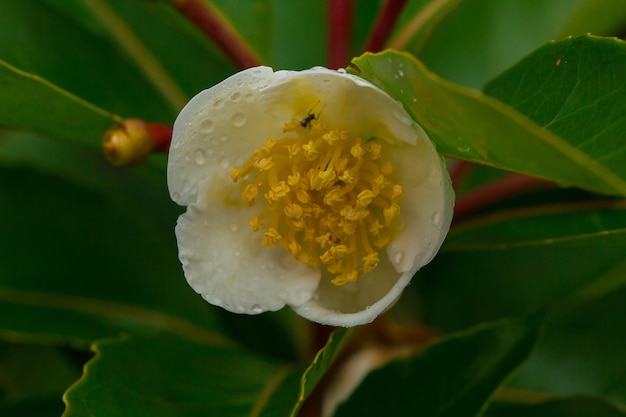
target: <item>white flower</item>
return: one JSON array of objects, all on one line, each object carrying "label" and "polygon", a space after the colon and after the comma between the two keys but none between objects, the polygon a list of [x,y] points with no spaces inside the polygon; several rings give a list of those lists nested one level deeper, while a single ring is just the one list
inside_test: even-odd
[{"label": "white flower", "polygon": [[290,305],[299,315],[322,324],[351,326],[370,322],[394,302],[417,270],[432,259],[440,247],[452,220],[453,194],[446,168],[423,129],[413,122],[400,103],[370,83],[344,72],[319,68],[303,71],[274,71],[266,66],[244,70],[193,98],[176,119],[169,157],[168,183],[172,200],[188,208],[176,225],[180,259],[189,285],[210,303],[236,313],[256,314]]}]

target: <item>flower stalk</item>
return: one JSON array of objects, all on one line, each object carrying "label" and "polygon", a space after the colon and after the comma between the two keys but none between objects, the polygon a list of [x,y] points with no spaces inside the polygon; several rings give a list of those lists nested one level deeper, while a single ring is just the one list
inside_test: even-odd
[{"label": "flower stalk", "polygon": [[329,24],[328,29],[328,64],[330,68],[337,69],[345,67],[349,63],[351,52],[351,39],[354,4],[352,0],[329,0],[328,7],[328,20]]},{"label": "flower stalk", "polygon": [[218,10],[208,3],[201,0],[171,0],[172,5],[187,18],[192,22],[213,41],[232,62],[240,69],[244,69],[260,65],[263,63],[260,58],[254,50],[228,21],[225,17],[220,14]]},{"label": "flower stalk", "polygon": [[406,3],[406,0],[387,0],[380,10],[376,20],[366,42],[363,52],[377,52],[383,49]]}]

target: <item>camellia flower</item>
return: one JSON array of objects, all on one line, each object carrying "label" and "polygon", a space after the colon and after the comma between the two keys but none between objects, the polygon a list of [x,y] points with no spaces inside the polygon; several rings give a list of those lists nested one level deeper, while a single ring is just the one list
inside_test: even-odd
[{"label": "camellia flower", "polygon": [[453,194],[445,165],[422,128],[411,119],[400,103],[375,86],[346,72],[319,68],[303,71],[274,71],[266,66],[244,70],[192,98],[175,122],[168,167],[168,183],[172,200],[188,208],[178,221],[176,229],[180,257],[189,285],[210,303],[236,313],[256,314],[289,305],[301,316],[323,324],[349,326],[370,322],[394,302],[416,271],[434,257],[448,230],[452,215]]}]

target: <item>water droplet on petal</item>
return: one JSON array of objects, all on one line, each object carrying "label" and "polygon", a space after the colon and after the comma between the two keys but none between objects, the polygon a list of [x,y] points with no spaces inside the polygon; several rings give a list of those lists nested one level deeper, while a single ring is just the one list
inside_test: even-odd
[{"label": "water droplet on petal", "polygon": [[225,158],[220,161],[220,167],[223,169],[228,169],[230,166],[230,161],[226,158]]},{"label": "water droplet on petal", "polygon": [[238,251],[235,251],[234,254],[235,257],[238,257],[242,254]]},{"label": "water droplet on petal", "polygon": [[201,149],[197,149],[193,152],[192,157],[194,162],[198,165],[203,165],[206,161],[206,157],[205,152]]},{"label": "water droplet on petal", "polygon": [[244,100],[249,103],[253,102],[255,99],[255,95],[251,93],[249,93],[244,96]]},{"label": "water droplet on petal", "polygon": [[259,314],[263,312],[263,310],[261,306],[257,304],[256,304],[251,307],[251,313],[254,314]]},{"label": "water droplet on petal", "polygon": [[338,73],[345,74],[346,72],[347,71],[343,68],[339,68],[337,71]]},{"label": "water droplet on petal", "polygon": [[400,251],[401,252],[396,252],[394,255],[393,260],[396,264],[400,264],[403,261],[404,257],[404,252]]},{"label": "water droplet on petal", "polygon": [[224,105],[224,100],[220,98],[216,99],[215,99],[213,103],[214,108],[219,109],[223,107]]},{"label": "water droplet on petal", "polygon": [[431,218],[434,225],[436,226],[440,226],[442,221],[442,213],[439,211],[434,211]]},{"label": "water droplet on petal", "polygon": [[239,127],[243,126],[246,122],[246,117],[244,114],[240,113],[236,113],[231,117],[231,121],[234,126]]},{"label": "water droplet on petal", "polygon": [[230,98],[235,103],[239,102],[241,99],[241,93],[237,92],[236,92],[232,94]]},{"label": "water droplet on petal", "polygon": [[232,223],[233,224],[230,224],[229,228],[232,232],[236,232],[240,229],[239,228],[238,224],[234,223]]},{"label": "water droplet on petal", "polygon": [[177,192],[173,192],[172,194],[172,198],[175,202],[176,201],[180,199],[180,194]]},{"label": "water droplet on petal", "polygon": [[403,77],[404,75],[404,74],[403,70],[398,70],[398,76]]},{"label": "water droplet on petal", "polygon": [[200,127],[203,132],[205,133],[209,133],[213,131],[214,125],[213,121],[210,119],[206,119],[200,123]]}]

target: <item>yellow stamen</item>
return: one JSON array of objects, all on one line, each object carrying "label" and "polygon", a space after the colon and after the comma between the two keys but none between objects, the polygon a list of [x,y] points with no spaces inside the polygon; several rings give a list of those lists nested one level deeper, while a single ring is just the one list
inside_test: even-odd
[{"label": "yellow stamen", "polygon": [[385,158],[380,144],[371,142],[364,144],[360,138],[351,136],[349,130],[328,130],[325,125],[314,119],[305,126],[294,120],[284,125],[285,138],[269,139],[267,145],[255,150],[249,160],[230,174],[234,182],[244,179],[249,182],[243,187],[242,198],[246,204],[253,206],[259,193],[265,196],[265,207],[249,222],[254,231],[265,229],[261,242],[266,247],[273,248],[278,244],[299,260],[310,266],[324,266],[331,276],[330,281],[338,286],[357,281],[359,276],[375,270],[380,262],[379,253],[372,248],[380,249],[390,243],[393,225],[400,213],[399,202],[403,194],[402,187],[388,179],[392,172],[392,164]]}]

